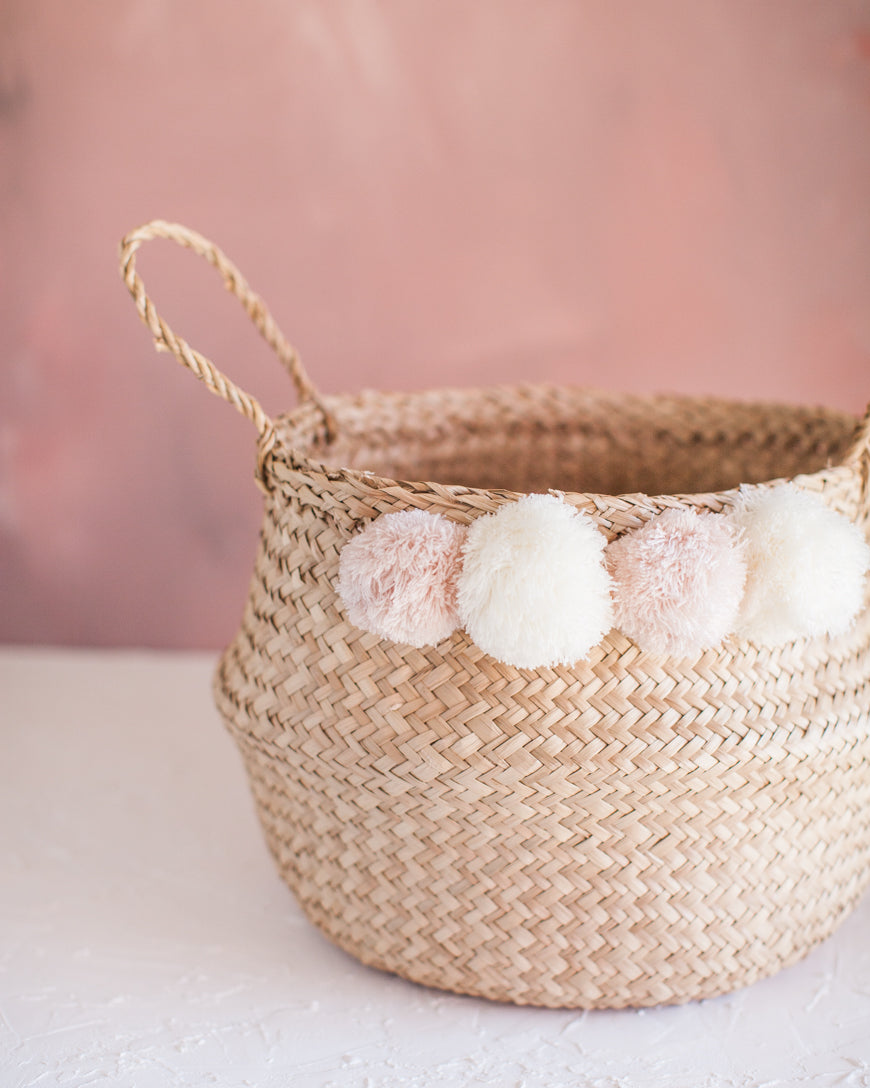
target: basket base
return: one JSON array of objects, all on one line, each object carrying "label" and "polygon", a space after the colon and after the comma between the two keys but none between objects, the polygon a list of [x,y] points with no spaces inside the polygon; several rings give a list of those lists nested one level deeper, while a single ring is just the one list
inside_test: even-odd
[{"label": "basket base", "polygon": [[367,966],[429,988],[519,1006],[581,1010],[639,1008],[681,1004],[723,996],[745,988],[802,960],[812,949],[832,935],[861,897],[860,893],[812,934],[791,934],[773,947],[755,941],[729,956],[730,969],[723,969],[715,954],[708,974],[693,955],[677,958],[654,976],[624,957],[611,954],[593,964],[581,953],[572,965],[570,957],[554,956],[552,949],[528,949],[518,952],[515,945],[526,945],[525,934],[519,935],[513,949],[480,947],[464,957],[452,954],[449,937],[438,949],[428,943],[415,958],[413,939],[390,947],[385,953],[383,936],[349,924],[325,909],[322,902],[304,899],[295,883],[295,866],[288,868],[281,863],[282,849],[266,831],[266,840],[280,871],[308,919],[335,945]]},{"label": "basket base", "polygon": [[854,851],[796,882],[783,894],[771,894],[754,881],[699,903],[696,890],[709,876],[709,867],[683,874],[685,896],[673,876],[653,894],[656,878],[647,874],[646,888],[618,897],[611,873],[606,887],[591,882],[588,864],[571,871],[563,864],[548,889],[499,870],[498,847],[461,862],[440,842],[431,843],[441,860],[415,863],[421,849],[420,838],[409,834],[408,810],[386,816],[384,801],[351,819],[332,782],[312,794],[284,777],[288,768],[234,730],[244,755],[265,839],[281,873],[307,916],[332,942],[365,964],[428,987],[514,1004],[555,1008],[610,1009],[677,1004],[733,993],[798,961],[834,931],[863,893],[870,869]]}]

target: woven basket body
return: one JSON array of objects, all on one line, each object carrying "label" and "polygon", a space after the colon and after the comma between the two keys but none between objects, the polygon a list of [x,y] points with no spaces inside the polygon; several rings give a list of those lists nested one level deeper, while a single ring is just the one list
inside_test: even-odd
[{"label": "woven basket body", "polygon": [[431,986],[517,1003],[567,1007],[625,1007],[684,1001],[733,991],[796,960],[833,931],[870,880],[870,610],[866,606],[847,635],[762,649],[733,639],[688,661],[648,655],[614,630],[578,666],[523,670],[493,661],[459,631],[435,649],[417,650],[366,634],[348,623],[335,590],[340,550],[361,527],[385,512],[420,508],[465,524],[524,493],[554,491],[592,516],[610,540],[673,505],[720,512],[734,503],[738,485],[790,479],[865,527],[865,431],[838,412],[675,398],[634,398],[569,389],[531,387],[318,399],[260,427],[259,464],[265,499],[261,541],[242,625],[215,675],[216,702],[245,760],[262,827],[279,869],[310,919],[340,946],[367,963]]}]

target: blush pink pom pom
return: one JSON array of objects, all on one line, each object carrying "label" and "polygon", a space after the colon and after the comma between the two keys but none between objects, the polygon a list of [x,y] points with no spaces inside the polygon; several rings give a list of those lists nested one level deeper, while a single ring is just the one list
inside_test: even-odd
[{"label": "blush pink pom pom", "polygon": [[467,529],[441,516],[421,511],[400,511],[377,518],[343,548],[340,557],[337,589],[351,624],[380,637],[417,647],[435,645],[451,635],[459,623],[456,607],[456,586]]},{"label": "blush pink pom pom", "polygon": [[708,514],[702,515],[688,509],[670,509],[656,516],[641,528],[612,542],[607,549],[608,566],[615,585],[615,624],[642,649],[650,653],[680,657],[694,656],[720,642],[736,625],[746,577],[746,565],[739,536],[724,517]]}]

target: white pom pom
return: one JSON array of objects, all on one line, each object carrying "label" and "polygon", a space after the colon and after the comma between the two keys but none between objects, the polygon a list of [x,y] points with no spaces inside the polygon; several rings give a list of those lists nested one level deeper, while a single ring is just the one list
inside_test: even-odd
[{"label": "white pom pom", "polygon": [[495,513],[476,519],[469,528],[458,585],[458,606],[461,622],[474,642],[491,657],[518,668],[533,668],[572,664],[583,658],[612,626],[611,583],[603,562],[605,539],[591,518],[553,496],[534,494],[500,507]]},{"label": "white pom pom", "polygon": [[870,549],[861,531],[851,521],[827,507],[821,499],[788,483],[771,489],[746,489],[731,516],[734,525],[744,533],[748,580],[735,633],[760,645],[777,645],[796,638],[840,634],[848,628],[863,604],[865,574],[870,566]]}]

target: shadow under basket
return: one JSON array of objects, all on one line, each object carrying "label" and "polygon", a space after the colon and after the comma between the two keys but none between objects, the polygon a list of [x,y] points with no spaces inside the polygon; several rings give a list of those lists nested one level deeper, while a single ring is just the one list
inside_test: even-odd
[{"label": "shadow under basket", "polygon": [[[671,397],[633,397],[569,388],[533,387],[320,397],[258,297],[217,247],[183,227],[158,221],[130,233],[122,244],[123,276],[154,339],[254,423],[259,434],[258,480],[265,496],[260,545],[241,628],[219,663],[214,689],[218,707],[244,758],[262,827],[278,867],[309,918],[331,939],[363,962],[430,986],[515,1003],[557,1007],[610,1008],[681,1002],[731,992],[796,961],[837,927],[870,880],[870,614],[866,602],[848,634],[763,647],[735,639],[685,660],[647,654],[615,629],[575,666],[519,670],[488,657],[461,630],[435,648],[417,649],[380,639],[349,624],[335,589],[341,548],[373,518],[395,510],[426,510],[466,525],[524,493],[555,491],[614,540],[670,506],[723,512],[736,502],[739,485],[792,481],[867,531],[868,425],[838,411]],[[197,252],[217,268],[294,378],[302,404],[276,420],[164,325],[145,292],[133,259],[143,241],[167,237]]]}]

